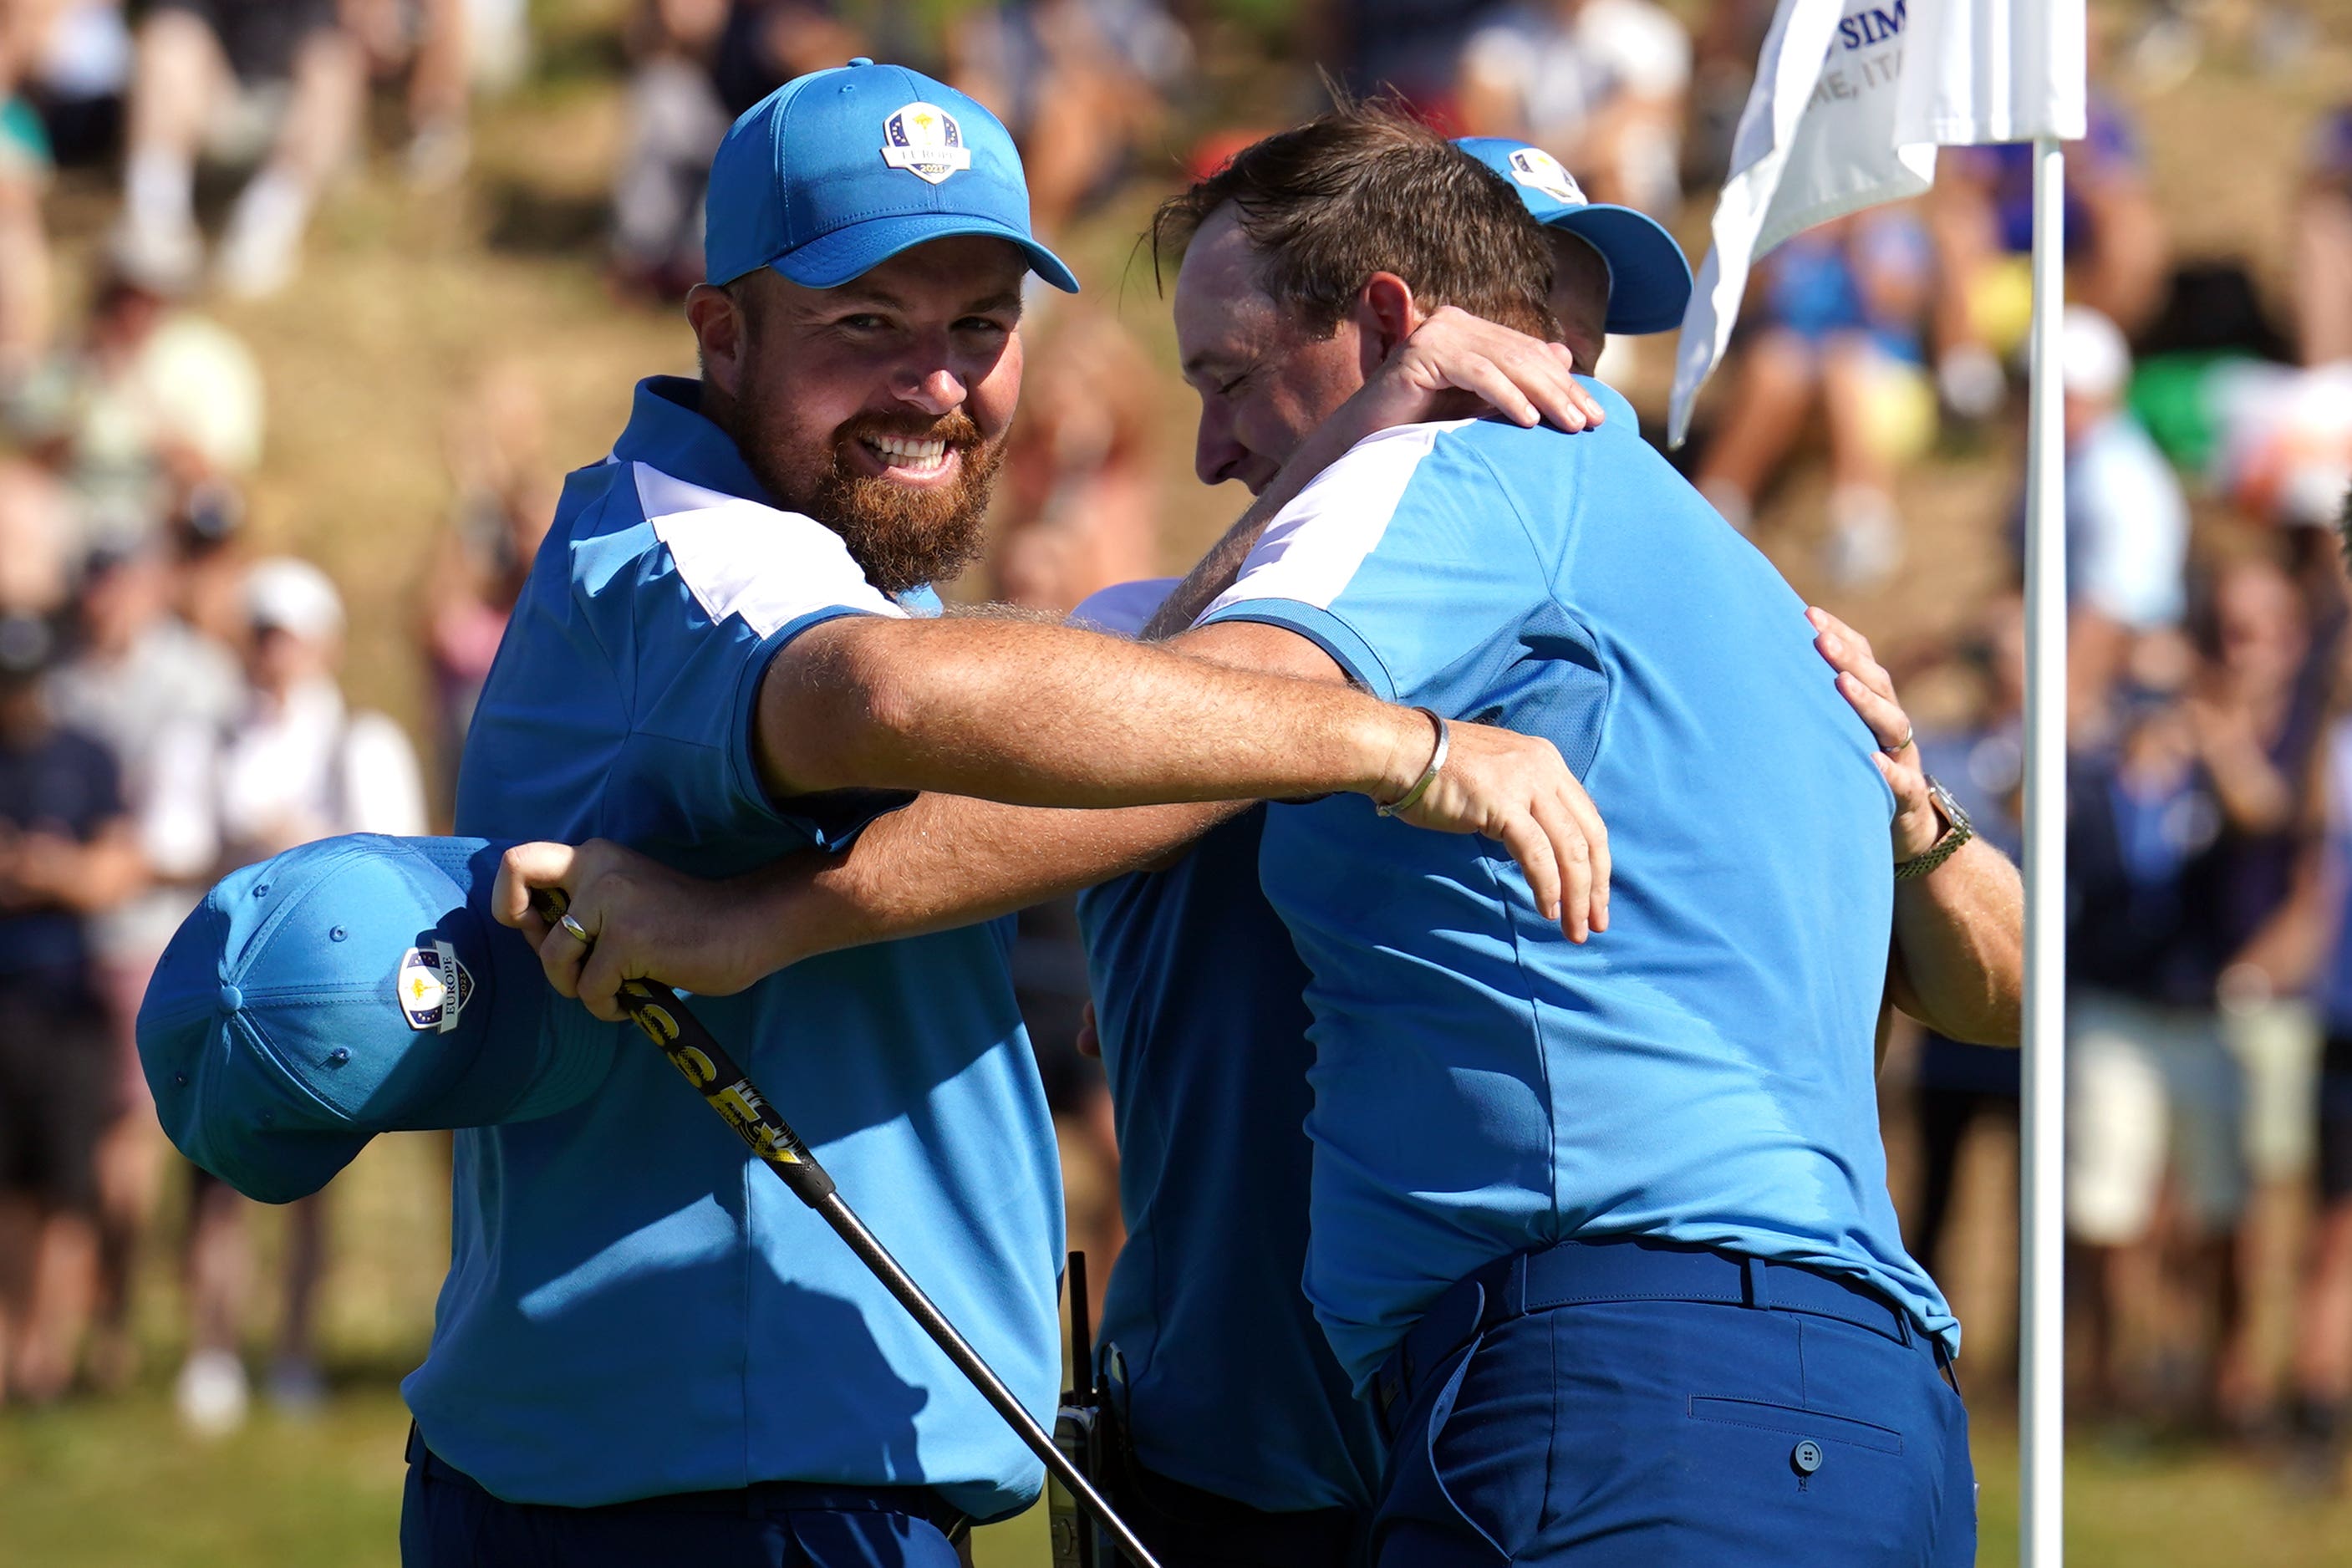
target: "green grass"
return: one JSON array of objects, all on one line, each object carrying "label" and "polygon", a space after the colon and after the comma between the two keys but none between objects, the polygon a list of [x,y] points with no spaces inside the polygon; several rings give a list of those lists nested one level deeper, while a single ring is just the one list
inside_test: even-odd
[{"label": "green grass", "polygon": [[[0,1561],[56,1568],[394,1568],[405,1415],[391,1389],[381,1386],[344,1389],[316,1419],[295,1422],[262,1413],[242,1432],[213,1445],[192,1442],[176,1430],[165,1390],[152,1386],[118,1403],[82,1403],[40,1415],[0,1414]],[[2193,1451],[2116,1452],[2086,1440],[2069,1458],[2068,1544],[2071,1568],[2136,1568],[2258,1563],[2269,1568],[2338,1568],[2352,1556],[2352,1501],[2312,1502],[2293,1498],[2263,1463]],[[1996,1568],[2017,1561],[2014,1435],[1990,1424],[1977,1439],[1982,1489],[1983,1564]],[[982,1532],[979,1568],[1045,1568],[1043,1512]]]}]

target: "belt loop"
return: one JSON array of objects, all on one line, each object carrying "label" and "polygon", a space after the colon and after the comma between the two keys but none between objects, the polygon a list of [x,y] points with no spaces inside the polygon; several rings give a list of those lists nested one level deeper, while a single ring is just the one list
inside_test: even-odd
[{"label": "belt loop", "polygon": [[1769,1310],[1772,1304],[1766,1274],[1768,1265],[1764,1259],[1744,1254],[1741,1258],[1745,1305],[1760,1310]]},{"label": "belt loop", "polygon": [[1528,1294],[1528,1280],[1530,1253],[1522,1252],[1512,1256],[1501,1295],[1503,1299],[1500,1303],[1489,1303],[1487,1310],[1481,1313],[1482,1321],[1478,1326],[1483,1330],[1492,1322],[1506,1321],[1524,1315]]}]

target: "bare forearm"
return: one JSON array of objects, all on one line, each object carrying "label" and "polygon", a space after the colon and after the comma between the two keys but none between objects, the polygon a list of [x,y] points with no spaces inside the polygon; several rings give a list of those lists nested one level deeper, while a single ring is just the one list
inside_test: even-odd
[{"label": "bare forearm", "polygon": [[1247,809],[1247,803],[1211,803],[1099,811],[1027,809],[956,796],[929,795],[871,826],[848,854],[821,861],[804,856],[767,889],[763,924],[772,933],[772,969],[817,953],[971,924],[1167,861],[1215,826]]},{"label": "bare forearm", "polygon": [[1087,808],[1308,795],[1334,791],[1399,794],[1411,784],[1429,753],[1429,725],[1420,715],[1324,682],[1243,670],[1067,627],[961,618],[913,623],[860,619],[816,628],[774,662],[761,686],[756,740],[763,780],[779,797],[855,786],[924,790],[1028,805]]},{"label": "bare forearm", "polygon": [[1966,845],[1940,868],[1922,878],[1897,883],[1895,916],[1896,994],[1903,1010],[1949,1037],[1982,1044],[2015,1046],[2020,1037],[2023,971],[2022,891],[2017,869],[1998,851],[1979,839]]}]

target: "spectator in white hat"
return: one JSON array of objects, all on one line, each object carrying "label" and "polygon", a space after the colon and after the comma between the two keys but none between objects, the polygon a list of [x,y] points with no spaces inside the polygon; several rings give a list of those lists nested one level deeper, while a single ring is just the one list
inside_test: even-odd
[{"label": "spectator in white hat", "polygon": [[[427,830],[422,777],[407,736],[387,716],[348,709],[336,678],[344,626],[342,601],[324,572],[297,558],[277,557],[256,562],[246,577],[247,695],[226,726],[186,722],[158,744],[158,784],[143,837],[160,876],[206,879],[310,840],[354,831],[417,836]],[[247,1375],[236,1352],[251,1271],[243,1225],[247,1201],[215,1181],[195,1183],[188,1272],[192,1347],[176,1390],[183,1421],[199,1434],[226,1431],[241,1423],[247,1401]],[[312,1300],[323,1263],[322,1194],[291,1207],[285,1303],[269,1387],[274,1401],[297,1409],[315,1404],[322,1391],[311,1349]]]},{"label": "spectator in white hat", "polygon": [[2180,482],[2149,435],[2126,407],[2133,361],[2122,333],[2108,318],[2084,306],[2067,307],[2060,348],[2066,447],[2065,497],[2074,711],[2086,716],[2107,689],[2134,637],[2177,627],[2183,617],[2189,518]]}]

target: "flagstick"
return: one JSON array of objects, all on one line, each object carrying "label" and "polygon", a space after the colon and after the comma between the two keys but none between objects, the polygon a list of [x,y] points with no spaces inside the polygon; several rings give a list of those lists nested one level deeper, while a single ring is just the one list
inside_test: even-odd
[{"label": "flagstick", "polygon": [[2058,1568],[2063,1560],[2063,1428],[2064,832],[2067,679],[2063,426],[2059,349],[2063,301],[2063,155],[2057,139],[2045,137],[2033,142],[2032,319],[2031,345],[2026,573],[2027,667],[2024,870],[2027,938],[2022,1069],[2021,1334],[2021,1561],[2025,1568]]}]

